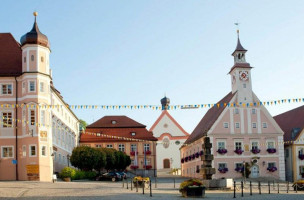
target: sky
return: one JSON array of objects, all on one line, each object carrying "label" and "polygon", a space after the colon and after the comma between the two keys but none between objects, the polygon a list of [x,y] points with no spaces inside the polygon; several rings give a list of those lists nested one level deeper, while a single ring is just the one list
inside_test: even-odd
[{"label": "sky", "polygon": [[[166,94],[174,105],[185,104],[207,104],[217,102],[231,91],[230,77],[227,73],[233,65],[232,53],[236,46],[237,38],[235,22],[239,22],[241,44],[247,49],[246,60],[254,67],[251,72],[253,89],[261,101],[304,97],[303,85],[304,81],[304,47],[304,1],[300,0],[253,1],[231,0],[119,0],[109,1],[98,0],[76,1],[42,0],[12,1],[1,1],[0,14],[0,32],[11,32],[18,42],[21,36],[31,30],[34,21],[33,10],[38,12],[37,20],[40,31],[48,36],[51,46],[50,66],[53,72],[53,81],[55,86],[61,93],[68,104],[73,105],[160,105],[160,100]],[[117,110],[84,110],[74,110],[78,117],[90,123],[106,115],[126,115],[150,128],[162,112],[150,109],[134,110],[123,109]],[[191,133],[207,111],[205,109],[173,110],[169,112],[187,132]],[[304,104],[302,102],[275,106],[265,106],[273,116]]]}]

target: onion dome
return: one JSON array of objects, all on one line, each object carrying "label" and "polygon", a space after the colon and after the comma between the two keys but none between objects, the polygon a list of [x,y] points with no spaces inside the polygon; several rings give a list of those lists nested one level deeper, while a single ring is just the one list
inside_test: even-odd
[{"label": "onion dome", "polygon": [[170,99],[165,96],[165,97],[161,99],[162,109],[163,110],[167,110],[170,103]]},{"label": "onion dome", "polygon": [[35,21],[32,30],[21,37],[20,42],[22,46],[26,44],[37,44],[45,47],[50,48],[49,42],[47,36],[41,33],[39,30],[36,20],[36,18],[38,14],[39,13],[35,12],[33,14],[35,17]]}]

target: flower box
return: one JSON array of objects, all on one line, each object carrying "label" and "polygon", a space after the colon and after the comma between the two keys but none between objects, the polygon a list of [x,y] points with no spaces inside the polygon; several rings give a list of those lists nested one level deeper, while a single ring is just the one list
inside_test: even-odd
[{"label": "flower box", "polygon": [[130,168],[134,170],[139,168],[137,167],[139,166],[132,165]]},{"label": "flower box", "polygon": [[227,149],[219,149],[216,151],[220,154],[222,154],[222,155],[227,153]]},{"label": "flower box", "polygon": [[198,158],[199,158],[199,152],[197,152],[196,154],[195,152],[195,157]]},{"label": "flower box", "polygon": [[196,173],[200,173],[200,169],[198,169],[197,168]]},{"label": "flower box", "polygon": [[228,172],[228,168],[224,167],[226,168],[220,168],[217,170],[221,173],[225,173]]},{"label": "flower box", "polygon": [[250,151],[254,154],[256,154],[260,153],[260,149],[253,149]]},{"label": "flower box", "polygon": [[276,153],[276,149],[274,148],[268,148],[267,151],[269,153]]},{"label": "flower box", "polygon": [[148,170],[152,168],[152,166],[151,165],[147,165],[143,167],[147,170]]},{"label": "flower box", "polygon": [[234,152],[239,155],[241,155],[243,152],[243,150],[241,149],[236,149]]},{"label": "flower box", "polygon": [[149,150],[145,152],[143,152],[143,154],[146,153],[146,155],[150,155],[151,153],[151,151]]},{"label": "flower box", "polygon": [[202,156],[204,154],[202,149],[200,152],[200,156]]},{"label": "flower box", "polygon": [[185,157],[185,162],[188,162],[188,157]]},{"label": "flower box", "polygon": [[181,163],[184,163],[185,161],[185,159],[183,157],[181,160]]},{"label": "flower box", "polygon": [[191,161],[192,160],[192,156],[190,156],[192,155],[188,156],[188,160]]},{"label": "flower box", "polygon": [[[130,152],[131,157],[132,156],[135,156],[135,153],[133,150],[132,152]],[[137,156],[138,154],[138,152],[136,152]]]},{"label": "flower box", "polygon": [[299,154],[299,156],[298,156],[300,160],[304,160],[304,154]]},{"label": "flower box", "polygon": [[243,172],[244,170],[244,168],[242,167],[239,167],[235,168],[235,171],[238,172]]},{"label": "flower box", "polygon": [[277,171],[277,168],[275,167],[269,167],[266,169],[270,172],[274,172]]},{"label": "flower box", "polygon": [[205,195],[205,187],[200,180],[196,179],[190,179],[185,181],[180,184],[180,188],[179,190],[182,194],[183,197],[204,197]]},{"label": "flower box", "polygon": [[192,158],[194,161],[195,157],[195,154],[192,154]]}]

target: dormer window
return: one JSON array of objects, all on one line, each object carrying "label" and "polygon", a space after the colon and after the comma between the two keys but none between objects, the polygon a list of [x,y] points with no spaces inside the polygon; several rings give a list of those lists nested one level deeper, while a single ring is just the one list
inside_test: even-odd
[{"label": "dormer window", "polygon": [[137,134],[135,132],[131,132],[131,136],[135,136]]},{"label": "dormer window", "polygon": [[112,124],[116,124],[118,122],[114,120],[111,121]]},{"label": "dormer window", "polygon": [[97,133],[96,136],[100,137],[102,135],[99,133]]}]

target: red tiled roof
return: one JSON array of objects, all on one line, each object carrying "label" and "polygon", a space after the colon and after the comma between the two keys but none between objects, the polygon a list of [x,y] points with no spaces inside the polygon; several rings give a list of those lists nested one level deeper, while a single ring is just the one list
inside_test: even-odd
[{"label": "red tiled roof", "polygon": [[[284,141],[291,141],[296,140],[299,135],[299,133],[303,130],[304,126],[304,106],[300,106],[302,107],[299,107],[281,114],[274,117],[275,120],[279,125],[280,126],[284,133]],[[298,134],[293,138],[292,135],[292,130],[295,128],[299,128]]]},{"label": "red tiled roof", "polygon": [[0,33],[0,76],[17,76],[21,74],[22,72],[22,51],[20,45],[14,38],[11,34],[12,33]]},{"label": "red tiled roof", "polygon": [[[89,128],[145,128],[146,126],[137,122],[134,120],[126,116],[105,116],[93,123],[86,127]],[[112,124],[112,121],[116,121],[116,124]]]},{"label": "red tiled roof", "polygon": [[[186,144],[192,143],[193,142],[197,140],[207,134],[208,131],[216,121],[225,108],[224,106],[218,106],[220,107],[215,106],[211,108],[210,108],[202,119],[192,133],[188,138],[185,143]],[[217,104],[220,104],[229,103],[235,94],[235,93],[230,92],[230,93],[226,95],[223,99],[218,102]]]},{"label": "red tiled roof", "polygon": [[238,68],[246,68],[250,69],[254,67],[251,67],[249,63],[235,63],[232,67],[228,74],[230,74],[231,71],[233,71],[233,69]]}]

